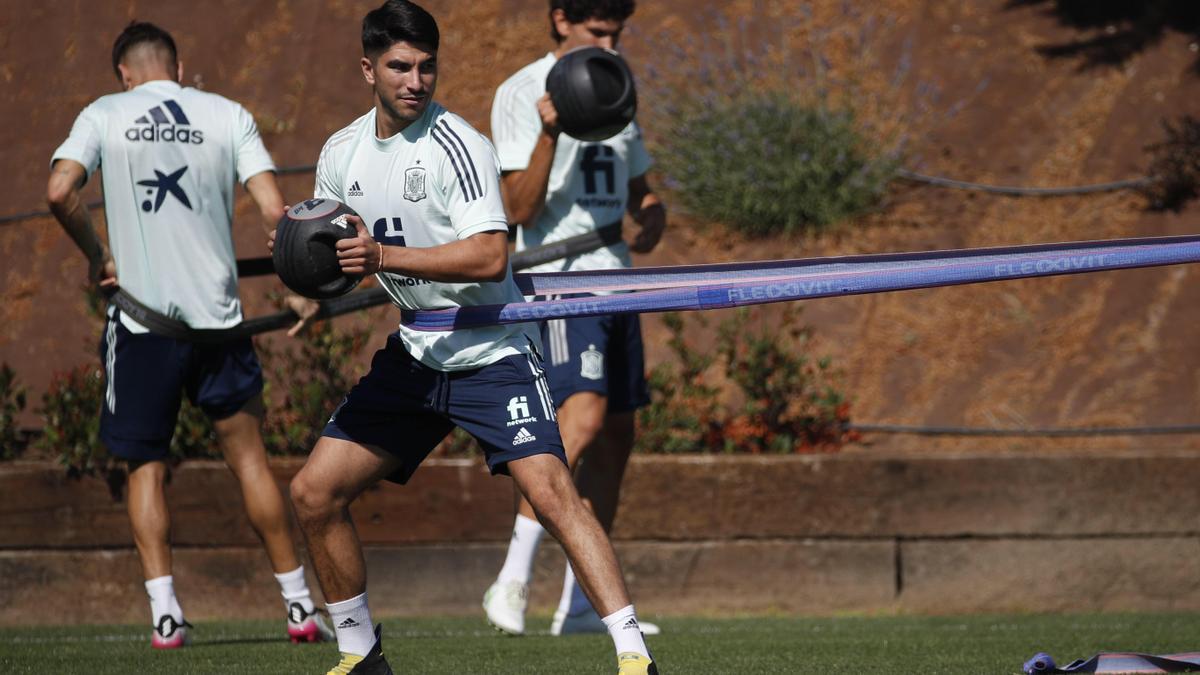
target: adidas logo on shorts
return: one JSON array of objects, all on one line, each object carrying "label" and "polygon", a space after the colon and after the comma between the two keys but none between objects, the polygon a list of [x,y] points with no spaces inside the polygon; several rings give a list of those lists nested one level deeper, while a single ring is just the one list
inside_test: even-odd
[{"label": "adidas logo on shorts", "polygon": [[360,197],[364,195],[364,194],[358,182],[354,181],[347,192],[347,195],[351,197]]},{"label": "adidas logo on shorts", "polygon": [[513,443],[514,446],[534,441],[536,440],[536,436],[527,431],[526,427],[521,427],[514,438]]}]

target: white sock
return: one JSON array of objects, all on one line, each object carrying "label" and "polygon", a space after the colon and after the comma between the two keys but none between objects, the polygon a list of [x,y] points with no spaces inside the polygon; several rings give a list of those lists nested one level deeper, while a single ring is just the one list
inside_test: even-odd
[{"label": "white sock", "polygon": [[145,587],[149,596],[152,615],[152,622],[155,626],[161,617],[168,614],[178,623],[183,623],[183,614],[173,589],[173,576],[168,575],[145,581]]},{"label": "white sock", "polygon": [[365,592],[357,596],[341,602],[326,603],[335,631],[340,652],[364,656],[368,654],[375,642],[374,629],[367,603],[367,596]]},{"label": "white sock", "polygon": [[545,530],[538,521],[518,514],[515,520],[513,531],[505,562],[497,578],[498,582],[518,581],[525,584],[529,583],[532,577],[532,571],[536,553]]},{"label": "white sock", "polygon": [[306,613],[312,613],[315,607],[305,578],[305,571],[302,565],[292,571],[274,575],[281,587],[281,593],[284,599],[285,611],[289,611],[291,603],[299,603]]},{"label": "white sock", "polygon": [[613,640],[617,653],[635,652],[649,658],[650,655],[636,617],[634,606],[631,604],[609,615],[602,618]]},{"label": "white sock", "polygon": [[571,565],[568,561],[564,575],[563,586],[558,609],[558,613],[571,616],[575,616],[592,610],[590,603],[575,576]]}]

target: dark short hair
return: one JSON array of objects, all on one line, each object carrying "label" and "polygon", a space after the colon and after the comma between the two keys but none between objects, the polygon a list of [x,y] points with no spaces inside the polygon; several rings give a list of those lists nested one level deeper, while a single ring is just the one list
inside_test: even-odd
[{"label": "dark short hair", "polygon": [[122,78],[118,67],[129,50],[138,45],[146,43],[159,45],[169,53],[172,65],[177,63],[177,51],[175,42],[169,33],[155,25],[148,22],[139,22],[134,20],[118,35],[114,43],[112,51],[112,66],[117,78]]},{"label": "dark short hair", "polygon": [[593,18],[604,20],[612,20],[624,22],[635,12],[635,0],[550,0],[551,23],[550,28],[552,38],[557,42],[561,42],[564,38],[559,35],[553,21],[553,12],[559,9],[563,10],[568,21],[574,24],[582,23]]},{"label": "dark short hair", "polygon": [[362,27],[362,48],[365,56],[373,57],[385,51],[398,42],[419,43],[431,46],[435,52],[438,48],[440,37],[438,26],[432,15],[420,6],[407,0],[386,0],[382,5],[371,11],[364,17]]}]

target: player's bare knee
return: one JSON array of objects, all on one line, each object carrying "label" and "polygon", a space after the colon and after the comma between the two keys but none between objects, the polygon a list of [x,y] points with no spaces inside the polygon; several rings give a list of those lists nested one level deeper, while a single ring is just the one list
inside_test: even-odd
[{"label": "player's bare knee", "polygon": [[128,475],[130,483],[160,490],[164,487],[168,471],[165,462],[156,460],[152,461],[128,461]]},{"label": "player's bare knee", "polygon": [[269,468],[265,456],[257,457],[230,453],[226,453],[224,459],[227,467],[242,484],[248,481],[260,480],[270,476]]},{"label": "player's bare knee", "polygon": [[595,454],[592,450],[595,446],[596,435],[595,430],[589,427],[577,426],[572,423],[561,426],[564,443],[564,451],[566,455],[569,469],[574,471],[579,462],[585,458]]},{"label": "player's bare knee", "polygon": [[547,480],[542,481],[530,487],[526,495],[531,505],[543,521],[557,522],[562,516],[573,508],[582,506],[581,500],[573,484],[569,478],[569,474],[565,472],[556,473]]},{"label": "player's bare knee", "polygon": [[582,414],[571,417],[568,421],[571,433],[583,447],[588,446],[600,436],[604,427],[604,419],[603,415]]},{"label": "player's bare knee", "polygon": [[302,523],[317,521],[338,510],[338,502],[333,493],[311,480],[303,469],[293,479],[290,484],[290,498],[298,519]]}]

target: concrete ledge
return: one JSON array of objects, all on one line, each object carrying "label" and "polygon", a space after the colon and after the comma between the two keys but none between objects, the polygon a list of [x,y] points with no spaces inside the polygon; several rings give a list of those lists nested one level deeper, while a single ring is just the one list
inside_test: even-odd
[{"label": "concrete ledge", "polygon": [[[802,456],[637,456],[631,463],[613,538],[627,540],[669,540],[814,537],[1085,536],[1194,534],[1200,507],[1200,455],[1159,451],[1108,455],[879,457],[862,455]],[[421,468],[407,487],[383,484],[363,495],[352,508],[363,541],[374,544],[506,541],[512,521],[511,480],[490,476],[480,463],[468,460],[433,460]],[[125,546],[131,542],[123,504],[112,501],[106,485],[95,479],[70,480],[57,465],[0,463],[0,549]],[[236,482],[220,462],[189,462],[175,472],[169,491],[176,544],[203,546],[254,545],[257,540],[245,521]],[[280,484],[284,489],[303,459],[272,460]]]},{"label": "concrete ledge", "polygon": [[[647,613],[908,611],[926,613],[1083,610],[1200,610],[1199,455],[1167,452],[1129,452],[1109,455],[880,457],[864,455],[756,457],[712,456],[638,456],[630,466],[614,536],[637,604]],[[83,615],[93,621],[143,621],[141,575],[123,507],[99,480],[68,480],[56,465],[0,463],[0,623],[52,623]],[[511,480],[494,478],[478,462],[440,460],[422,467],[409,486],[382,485],[360,497],[351,509],[367,551],[373,607],[383,614],[471,614],[501,565],[512,522]],[[192,462],[177,471],[168,492],[174,520],[177,585],[191,617],[274,616],[283,608],[264,556],[245,519],[233,476],[218,462]],[[533,609],[548,614],[557,603],[564,556],[549,540],[538,557]],[[304,460],[290,459],[272,463],[283,488]]]},{"label": "concrete ledge", "polygon": [[[893,545],[889,542],[710,542],[684,543],[648,542],[622,542],[616,545],[627,582],[640,610],[648,615],[737,611],[777,611],[825,613],[847,610],[869,610],[890,605],[894,599]],[[506,546],[488,544],[469,547],[376,547],[367,551],[372,603],[399,614],[442,612],[470,615],[478,612],[481,597],[503,563]],[[548,545],[539,552],[531,595],[531,611],[550,614],[558,604],[565,558],[558,546]]]},{"label": "concrete ledge", "polygon": [[1073,536],[1127,534],[1186,534],[1195,532],[1200,506],[1200,454],[1133,451],[1119,454],[887,457],[862,455],[638,457],[630,467],[615,535],[619,538],[687,539],[695,537],[738,538],[827,536],[832,537],[1046,536]]},{"label": "concrete ledge", "polygon": [[[511,480],[492,477],[481,463],[468,460],[436,460],[419,469],[411,485],[381,484],[364,493],[351,508],[361,538],[368,543],[409,543],[451,541],[507,541],[514,516]],[[108,486],[96,478],[70,479],[61,468],[49,463],[0,463],[0,549],[110,547],[133,544],[124,503],[113,500]],[[192,461],[173,471],[167,494],[172,517],[173,543],[184,546],[250,546],[259,543],[246,519],[237,481],[223,463],[214,461]],[[303,466],[304,458],[272,459],[272,469],[284,494],[293,475]]]},{"label": "concrete ledge", "polygon": [[[64,551],[0,552],[0,625],[17,626],[60,624],[75,622],[102,623],[143,623],[148,621],[149,610],[140,564],[133,549],[99,551]],[[284,609],[278,587],[262,549],[217,549],[201,550],[176,548],[173,558],[177,591],[189,615],[201,619],[221,617],[265,618],[278,615],[283,632]]]},{"label": "concrete ledge", "polygon": [[[826,615],[848,612],[906,612],[941,614],[975,612],[1110,611],[1200,611],[1200,540],[1192,538],[1114,540],[1049,539],[1045,540],[785,541],[622,542],[617,547],[633,594],[644,616],[728,612],[779,612]],[[0,625],[58,624],[70,619],[98,623],[141,623],[147,611],[138,561],[132,549],[109,551],[68,551],[0,552]],[[373,610],[378,616],[477,615],[481,597],[505,558],[503,543],[448,545],[372,546],[366,552]],[[175,584],[189,617],[200,619],[229,617],[282,619],[283,606],[263,552],[248,548],[201,549],[179,548],[175,551]],[[565,557],[552,543],[540,551],[531,598],[531,612],[547,616],[557,604]]]},{"label": "concrete ledge", "polygon": [[[824,613],[846,610],[870,610],[889,605],[893,599],[892,545],[888,543],[802,542],[700,542],[696,543],[625,543],[617,546],[631,591],[645,615],[726,611],[788,611]],[[71,551],[0,552],[0,625],[60,624],[71,619],[99,623],[137,623],[146,620],[147,608],[139,563],[133,550]],[[372,608],[377,615],[480,614],[481,597],[504,561],[505,544],[375,546],[366,549]],[[176,589],[189,617],[200,619],[235,616],[246,618],[283,617],[283,604],[262,550],[245,548],[205,549],[177,548],[174,554]],[[532,611],[547,615],[557,606],[565,558],[553,542],[540,550],[531,600]],[[310,572],[310,587],[318,588]]]},{"label": "concrete ledge", "polygon": [[1193,537],[1174,538],[1071,539],[1067,540],[922,541],[904,542],[901,546],[902,588],[899,605],[902,610],[924,613],[959,613],[983,610],[996,612],[1085,611],[1195,611],[1200,609],[1200,539]]}]

